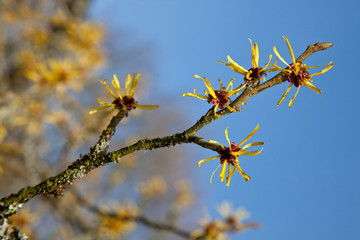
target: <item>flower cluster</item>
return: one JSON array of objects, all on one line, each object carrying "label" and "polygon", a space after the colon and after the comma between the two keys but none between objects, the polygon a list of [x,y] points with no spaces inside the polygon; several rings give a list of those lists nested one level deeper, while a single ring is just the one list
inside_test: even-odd
[{"label": "flower cluster", "polygon": [[127,76],[125,84],[125,95],[122,95],[121,91],[120,84],[116,75],[113,75],[114,79],[112,83],[116,91],[117,95],[107,86],[106,81],[100,81],[100,82],[112,96],[114,98],[113,102],[109,103],[104,102],[99,99],[96,100],[104,106],[93,110],[88,113],[93,114],[101,110],[108,108],[113,107],[112,111],[110,113],[115,110],[124,111],[129,111],[133,109],[138,108],[148,110],[153,110],[158,108],[158,105],[141,105],[133,98],[137,84],[140,78],[141,74],[136,75],[133,72],[132,76],[128,75]]},{"label": "flower cluster", "polygon": [[[228,63],[217,61],[224,64],[243,76],[244,82],[234,89],[234,77],[230,81],[226,88],[220,78],[220,88],[216,91],[207,78],[194,75],[194,77],[202,79],[206,87],[205,95],[197,94],[195,87],[193,93],[186,93],[182,96],[189,96],[198,98],[214,105],[213,109],[215,117],[220,117],[216,110],[226,108],[232,112],[237,111],[236,106],[231,105],[232,101],[230,97],[237,94],[245,88],[257,87],[261,80],[265,80],[264,76],[268,72],[279,71],[286,74],[286,78],[291,83],[277,104],[278,106],[288,93],[293,85],[298,89],[288,106],[291,107],[295,98],[298,93],[300,86],[306,86],[319,93],[323,92],[312,84],[312,77],[326,72],[334,66],[333,62],[320,66],[308,66],[299,61],[296,61],[292,48],[287,38],[283,36],[290,52],[292,63],[288,64],[280,55],[275,47],[273,47],[274,52],[278,58],[288,67],[282,68],[277,65],[278,60],[274,63],[270,63],[272,56],[270,54],[268,63],[263,67],[259,67],[259,51],[257,42],[253,44],[250,38],[251,50],[252,67],[247,70],[234,61],[227,55]],[[220,178],[222,182],[226,182],[226,186],[229,186],[232,175],[238,170],[246,182],[251,179],[241,168],[239,164],[239,155],[258,155],[262,150],[248,152],[246,148],[254,146],[259,146],[265,144],[261,142],[250,143],[244,146],[241,146],[254,135],[260,126],[258,125],[243,141],[238,144],[230,141],[228,135],[228,128],[225,129],[225,133],[229,146],[226,147],[216,141],[211,140],[208,142],[218,144],[218,155],[198,161],[199,168],[202,163],[219,158],[221,162],[211,175],[210,182],[211,184],[213,176],[221,165]],[[90,111],[90,115],[100,110],[111,107],[120,111],[129,111],[137,107],[150,110],[159,107],[156,105],[139,105],[133,97],[136,86],[140,76],[133,73],[132,77],[128,74],[125,85],[126,93],[122,96],[119,82],[115,74],[112,83],[117,92],[117,96],[107,85],[106,82],[100,81],[108,91],[112,95],[114,99],[112,103],[106,103],[98,99],[96,100],[104,106]],[[307,71],[311,68],[324,66],[328,66],[321,71],[311,74]]]},{"label": "flower cluster", "polygon": [[[278,105],[281,103],[293,85],[298,89],[288,106],[291,107],[295,98],[298,93],[300,86],[306,86],[315,91],[321,94],[321,90],[315,87],[312,83],[312,77],[326,72],[334,66],[333,62],[320,66],[308,66],[295,59],[293,51],[287,38],[283,36],[289,49],[292,59],[292,63],[288,64],[280,55],[275,46],[273,49],[278,59],[287,65],[287,68],[281,68],[275,63],[270,63],[272,55],[269,56],[269,62],[263,67],[259,67],[259,54],[258,45],[255,41],[254,45],[250,38],[251,50],[252,67],[248,70],[238,64],[227,55],[228,63],[217,61],[226,65],[236,72],[244,76],[244,84],[241,84],[233,90],[233,83],[234,79],[231,80],[227,88],[223,87],[221,82],[219,90],[215,90],[207,79],[195,75],[195,78],[202,78],[208,90],[204,90],[206,95],[197,95],[194,88],[194,93],[186,93],[182,96],[190,96],[198,98],[214,105],[214,113],[216,117],[220,117],[216,112],[217,109],[228,108],[231,112],[235,109],[227,104],[231,102],[230,96],[235,95],[245,87],[256,87],[260,82],[260,80],[265,80],[264,76],[268,72],[280,71],[285,73],[290,85],[277,104]],[[263,142],[250,143],[243,147],[239,147],[254,135],[258,128],[258,125],[252,133],[239,144],[237,145],[229,140],[227,129],[224,131],[230,147],[225,147],[217,142],[210,140],[209,143],[216,143],[220,145],[219,155],[198,161],[199,166],[203,163],[215,159],[220,158],[220,163],[211,176],[210,181],[212,184],[212,178],[218,168],[222,165],[219,177],[222,183],[226,181],[226,186],[229,186],[231,177],[237,169],[246,181],[250,180],[249,176],[243,172],[239,165],[238,158],[239,155],[258,155],[263,150],[249,152],[245,151],[246,147],[263,145]],[[320,72],[312,74],[308,72],[309,68],[321,67],[328,66]],[[271,69],[267,67],[272,66]],[[231,85],[231,91],[229,89]],[[226,174],[227,167],[228,169]]]},{"label": "flower cluster", "polygon": [[[219,144],[220,150],[218,151],[219,155],[212,157],[204,159],[198,162],[199,168],[201,164],[215,159],[220,158],[220,163],[217,167],[212,174],[210,180],[211,184],[213,176],[219,167],[221,166],[220,176],[221,182],[225,182],[226,177],[226,186],[229,186],[232,175],[233,175],[237,169],[246,181],[251,179],[241,168],[239,164],[238,157],[240,155],[257,155],[261,153],[262,149],[258,151],[252,151],[246,152],[246,148],[253,146],[259,146],[265,143],[261,142],[250,143],[242,147],[239,147],[247,141],[258,131],[259,125],[257,125],[255,129],[241,142],[237,146],[234,142],[230,142],[228,135],[228,128],[225,129],[225,135],[229,145],[229,147],[226,147],[216,141],[212,140],[208,142],[213,143]],[[228,167],[228,173],[225,172]]]}]

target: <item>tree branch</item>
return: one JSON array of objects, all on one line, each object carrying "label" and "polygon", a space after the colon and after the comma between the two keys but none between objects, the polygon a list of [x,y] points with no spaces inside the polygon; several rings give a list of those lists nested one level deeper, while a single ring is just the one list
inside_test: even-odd
[{"label": "tree branch", "polygon": [[[20,190],[17,194],[13,194],[0,200],[0,219],[3,217],[8,217],[14,214],[21,205],[21,204],[38,195],[52,195],[57,196],[62,195],[65,184],[70,184],[76,179],[81,178],[93,169],[113,162],[118,163],[121,157],[140,150],[150,150],[160,148],[173,146],[184,143],[194,143],[206,148],[216,151],[220,150],[218,145],[209,143],[193,135],[200,129],[221,117],[231,113],[226,107],[218,112],[219,117],[216,117],[212,108],[191,127],[183,132],[161,138],[157,138],[151,139],[145,138],[134,144],[106,154],[109,142],[115,131],[116,126],[127,113],[122,111],[113,117],[108,127],[104,130],[95,146],[90,149],[90,153],[82,156],[74,162],[64,171],[59,174],[44,181],[33,187],[26,187]],[[277,85],[287,80],[285,73],[280,73],[261,85],[250,87],[244,90],[244,92],[231,103],[230,106],[239,110],[239,106],[251,97],[270,87]],[[313,45],[309,45],[305,52],[296,60],[303,61],[312,54],[318,51],[325,50],[333,45],[330,43],[317,43]]]}]

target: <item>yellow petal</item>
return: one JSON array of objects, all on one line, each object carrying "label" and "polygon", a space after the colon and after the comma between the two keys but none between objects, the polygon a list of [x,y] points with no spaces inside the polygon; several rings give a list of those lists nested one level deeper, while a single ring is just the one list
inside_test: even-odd
[{"label": "yellow petal", "polygon": [[227,161],[225,160],[222,165],[222,167],[219,177],[221,180],[221,182],[224,182],[225,180],[225,176],[227,164]]},{"label": "yellow petal", "polygon": [[108,106],[111,106],[115,104],[112,104],[106,103],[101,100],[97,98],[97,100],[100,104]]},{"label": "yellow petal", "polygon": [[218,166],[213,172],[210,179],[210,183],[213,184],[212,181],[213,176],[217,170],[221,165],[220,163]]},{"label": "yellow petal", "polygon": [[331,65],[319,72],[313,74],[309,76],[312,76],[310,77],[322,74],[326,72],[331,69],[334,65],[335,64],[331,64]]},{"label": "yellow petal", "polygon": [[135,73],[133,73],[133,79],[131,89],[129,95],[131,97],[133,96],[138,83],[139,79],[141,75],[142,74],[138,74],[135,78]]},{"label": "yellow petal", "polygon": [[241,85],[233,90],[233,92],[237,92],[246,87],[246,84],[241,84]]},{"label": "yellow petal", "polygon": [[[265,67],[260,70],[260,72],[268,72],[264,70],[270,65],[271,58],[272,60],[272,56],[270,53],[269,58],[269,60],[267,64],[266,63]],[[271,71],[271,69],[268,70]]]},{"label": "yellow petal", "polygon": [[322,67],[330,65],[333,65],[332,61],[331,61],[327,64],[316,66],[310,66],[306,65],[307,68],[315,68]]},{"label": "yellow petal", "polygon": [[218,105],[216,105],[214,109],[214,113],[216,118],[219,118],[221,116],[216,113],[216,112],[218,108]]},{"label": "yellow petal", "polygon": [[253,45],[251,39],[248,40],[250,40],[252,51],[251,49],[252,61],[252,67],[254,68],[258,68],[259,56],[258,46],[256,42]]},{"label": "yellow petal", "polygon": [[205,84],[209,91],[209,93],[212,97],[216,99],[217,97],[215,93],[214,89],[211,84],[210,81],[209,81],[205,78],[203,78],[203,80]]},{"label": "yellow petal", "polygon": [[239,144],[237,145],[238,147],[242,145],[243,144],[253,136],[257,131],[259,127],[259,123],[252,132]]},{"label": "yellow petal", "polygon": [[228,142],[230,148],[231,143],[229,138],[228,135],[228,128],[229,128],[228,126],[225,130],[225,135]]},{"label": "yellow petal", "polygon": [[209,91],[209,93],[213,98],[217,98],[214,90],[210,82],[210,81],[207,80],[205,76],[204,78],[199,76],[200,75],[194,75],[194,78],[198,78],[202,79],[204,83]]},{"label": "yellow petal", "polygon": [[134,106],[141,109],[148,110],[154,110],[158,108],[160,106],[158,105],[140,105],[136,103],[132,105]]},{"label": "yellow petal", "polygon": [[229,163],[229,172],[227,178],[226,186],[229,186],[232,175],[234,174],[237,168],[235,166],[232,171],[231,169],[231,173],[230,170],[231,165]]},{"label": "yellow petal", "polygon": [[299,86],[295,94],[291,100],[290,101],[288,106],[290,109],[292,105],[294,100],[296,97],[299,91],[300,87]]},{"label": "yellow petal", "polygon": [[251,179],[248,175],[244,173],[242,169],[241,169],[239,165],[236,165],[237,170],[238,170],[245,180],[246,182],[250,180]]},{"label": "yellow petal", "polygon": [[290,52],[292,59],[292,60],[295,65],[296,62],[294,54],[291,46],[288,40],[284,34],[283,37],[285,40]]},{"label": "yellow petal", "polygon": [[[226,91],[229,91],[230,86],[231,88],[230,93],[233,89],[233,83],[232,83],[234,80],[234,78],[230,80],[228,86],[227,85]],[[220,89],[221,89],[221,88],[220,87]]]},{"label": "yellow petal", "polygon": [[315,91],[321,94],[322,92],[323,91],[317,88],[311,83],[307,81],[306,81],[302,83],[304,84],[303,85],[307,86],[308,87],[314,91]]},{"label": "yellow petal", "polygon": [[[114,81],[113,79],[112,83],[117,92],[120,99],[123,99],[121,93],[120,85],[118,80],[116,79],[118,78],[114,78]],[[114,76],[116,76],[115,74]]]},{"label": "yellow petal", "polygon": [[112,106],[104,106],[100,107],[96,109],[89,111],[89,113],[90,115],[95,113],[101,110],[111,107]]},{"label": "yellow petal", "polygon": [[287,73],[291,73],[291,70],[289,69],[285,69],[280,67],[275,64],[270,63],[271,67],[272,66],[274,67],[270,69],[265,72],[270,72],[279,71]]},{"label": "yellow petal", "polygon": [[117,97],[108,86],[107,87],[106,81],[103,81],[99,80],[99,81],[106,89],[116,100]]},{"label": "yellow petal", "polygon": [[226,148],[220,143],[214,140],[210,140],[207,142],[220,145],[221,148],[224,149]]},{"label": "yellow petal", "polygon": [[277,50],[275,46],[274,45],[273,50],[274,52],[278,58],[279,59],[286,65],[289,67],[290,67],[288,63],[281,57]]},{"label": "yellow petal", "polygon": [[231,64],[227,63],[226,65],[228,66],[236,72],[237,72],[243,75],[246,75],[247,71],[246,69],[245,69],[234,61],[232,60],[230,56],[227,56],[227,58],[230,63]]},{"label": "yellow petal", "polygon": [[297,62],[294,64],[295,74],[296,75],[300,74],[299,73],[302,68],[301,64],[302,65],[300,62]]},{"label": "yellow petal", "polygon": [[129,73],[126,78],[125,85],[125,95],[128,96],[129,96],[130,88],[131,80],[131,76]]},{"label": "yellow petal", "polygon": [[251,70],[247,72],[245,76],[247,80],[248,79],[251,79],[250,74],[251,76],[252,70]]},{"label": "yellow petal", "polygon": [[242,153],[241,155],[252,156],[254,156],[260,154],[262,152],[263,148],[261,150],[257,151],[251,151]]},{"label": "yellow petal", "polygon": [[223,88],[223,83],[221,79],[218,79],[218,80],[220,83],[220,88],[218,89],[222,90]]},{"label": "yellow petal", "polygon": [[239,150],[241,151],[232,152],[231,154],[235,156],[244,155],[242,154],[246,153],[246,150]]},{"label": "yellow petal", "polygon": [[200,165],[204,163],[212,160],[220,157],[220,155],[218,155],[213,157],[212,157],[201,160],[198,162],[198,167],[200,167]]},{"label": "yellow petal", "polygon": [[252,63],[252,67],[255,68],[257,67],[256,56],[256,52],[254,46],[256,43],[253,45],[251,40],[249,37],[249,40],[251,44],[251,51]]},{"label": "yellow petal", "polygon": [[121,94],[120,89],[121,89],[119,81],[116,75],[116,74],[113,75],[114,79],[113,82],[112,82],[116,90],[117,89],[120,97]]},{"label": "yellow petal", "polygon": [[256,146],[264,145],[264,142],[256,142],[254,143],[250,143],[246,145],[243,147],[241,148],[244,149],[245,149],[249,147]]},{"label": "yellow petal", "polygon": [[290,90],[293,84],[292,82],[288,87],[284,94],[282,96],[280,100],[278,101],[277,106],[279,106],[286,96]]},{"label": "yellow petal", "polygon": [[198,98],[202,100],[207,100],[208,98],[208,96],[196,94],[190,93],[186,93],[182,95],[185,96],[189,96]]}]

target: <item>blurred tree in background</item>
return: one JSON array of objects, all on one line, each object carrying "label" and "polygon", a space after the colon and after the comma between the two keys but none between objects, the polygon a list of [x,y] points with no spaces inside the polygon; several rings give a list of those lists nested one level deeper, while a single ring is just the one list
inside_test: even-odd
[{"label": "blurred tree in background", "polygon": [[[145,95],[147,82],[151,79],[149,75],[150,59],[143,61],[149,50],[145,48],[133,49],[116,49],[104,26],[86,19],[89,0],[72,1],[68,0],[0,0],[0,195],[6,196],[28,185],[32,186],[62,171],[82,153],[86,153],[110,120],[105,113],[99,113],[95,116],[89,116],[88,112],[96,97],[106,93],[97,80],[96,74],[113,68],[124,76],[130,71],[144,71],[137,95]],[[226,231],[238,232],[258,226],[253,223],[242,224],[242,220],[246,218],[248,214],[242,209],[234,211],[229,203],[223,203],[218,211],[223,215],[223,220],[213,220],[208,216],[201,220],[202,229],[186,231],[177,226],[183,212],[193,204],[195,199],[189,182],[181,178],[184,167],[174,161],[169,163],[168,159],[181,158],[181,153],[173,148],[171,152],[162,150],[151,155],[146,161],[156,161],[156,164],[143,166],[139,163],[138,155],[133,154],[122,159],[120,164],[115,164],[93,171],[81,180],[77,181],[63,192],[59,190],[58,197],[38,197],[27,204],[7,221],[3,218],[0,233],[10,239],[18,237],[36,239],[122,239],[129,235],[137,239],[174,239],[174,236],[197,239],[224,239]],[[136,126],[138,136],[157,136],[165,134],[167,122],[173,118],[182,118],[174,111],[165,116],[152,114],[151,129],[145,127],[151,122],[145,115],[135,121],[125,121],[126,127]],[[113,144],[117,146],[125,146],[139,139],[132,133],[130,137],[125,130],[120,130],[120,138],[115,138]],[[132,114],[140,115],[142,111],[136,111]],[[177,169],[175,174],[167,169]],[[198,221],[194,219],[190,224],[194,224]],[[147,229],[155,230],[150,233]]]}]

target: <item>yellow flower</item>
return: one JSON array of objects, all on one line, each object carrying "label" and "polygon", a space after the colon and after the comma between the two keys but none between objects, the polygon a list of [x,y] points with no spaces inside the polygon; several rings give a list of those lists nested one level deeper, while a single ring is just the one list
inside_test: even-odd
[{"label": "yellow flower", "polygon": [[37,83],[37,88],[42,89],[40,88],[51,86],[55,86],[60,92],[64,92],[65,88],[68,86],[74,90],[79,90],[82,88],[82,84],[79,80],[81,75],[79,66],[76,63],[69,59],[62,61],[54,59],[48,59],[47,64],[41,63],[37,64],[35,68],[31,70],[26,71],[25,75],[29,79]]},{"label": "yellow flower", "polygon": [[138,207],[133,203],[129,202],[120,205],[116,203],[115,209],[108,215],[104,214],[100,215],[100,221],[101,223],[98,229],[100,236],[106,236],[112,239],[121,239],[135,230],[136,226],[136,222],[134,220],[138,215],[139,211]]},{"label": "yellow flower", "polygon": [[258,66],[259,58],[259,53],[258,46],[256,42],[253,45],[251,39],[249,39],[251,44],[252,67],[251,69],[247,70],[234,61],[232,60],[230,56],[227,56],[228,62],[228,63],[223,62],[219,61],[217,62],[224,64],[229,67],[236,72],[241,74],[244,75],[244,80],[247,86],[251,84],[256,83],[258,84],[259,80],[265,80],[265,78],[261,76],[263,76],[267,72],[277,71],[275,70],[277,69],[273,68],[266,70],[266,69],[270,64],[271,58],[272,60],[272,55],[269,56],[269,61],[265,66],[264,68]]},{"label": "yellow flower", "polygon": [[114,107],[113,112],[115,109],[119,110],[129,111],[132,109],[138,108],[148,110],[153,110],[158,108],[158,105],[141,105],[137,103],[134,98],[134,92],[141,74],[138,74],[135,78],[135,74],[134,72],[131,78],[130,74],[126,77],[125,88],[125,95],[122,95],[120,85],[117,77],[115,74],[113,75],[114,79],[112,83],[116,91],[117,95],[107,86],[106,81],[100,81],[109,93],[113,96],[114,100],[112,103],[106,103],[97,98],[97,100],[100,104],[105,105],[101,107],[93,110],[88,113],[93,114],[99,111],[110,107]]},{"label": "yellow flower", "polygon": [[[228,170],[226,178],[226,186],[229,186],[231,177],[237,169],[246,181],[252,179],[248,175],[243,172],[239,165],[238,158],[239,155],[257,155],[261,153],[262,149],[259,151],[253,151],[247,152],[245,149],[252,146],[256,146],[263,145],[265,142],[258,142],[246,144],[245,146],[241,147],[240,146],[250,139],[254,135],[260,126],[258,124],[255,129],[241,142],[237,146],[234,142],[230,142],[228,135],[228,128],[225,129],[225,135],[227,140],[229,144],[229,147],[225,147],[221,144],[216,141],[210,140],[209,143],[216,143],[220,145],[221,149],[219,152],[219,155],[212,157],[204,159],[198,162],[199,168],[201,164],[220,157],[220,163],[217,167],[212,174],[210,179],[210,183],[212,183],[212,178],[215,173],[220,166],[222,166],[221,171],[219,176],[221,180],[221,182],[225,182],[226,169],[228,166]],[[232,168],[233,165],[233,170]]]},{"label": "yellow flower", "polygon": [[221,79],[219,79],[220,83],[220,90],[214,90],[209,80],[206,79],[206,77],[203,78],[197,75],[194,75],[195,78],[201,78],[204,82],[208,90],[204,90],[204,91],[206,95],[204,95],[196,94],[196,90],[194,87],[194,93],[186,93],[182,95],[185,96],[190,96],[199,98],[199,99],[207,101],[209,103],[211,103],[215,106],[214,110],[215,116],[219,116],[216,113],[216,112],[218,108],[223,109],[224,107],[228,108],[232,112],[236,110],[234,109],[227,104],[231,102],[230,97],[231,96],[235,94],[236,96],[238,93],[245,85],[241,85],[235,89],[233,89],[233,85],[232,83],[234,79],[231,79],[227,87],[228,88],[226,88],[222,86],[223,84]]},{"label": "yellow flower", "polygon": [[[334,65],[331,60],[328,64],[317,66],[308,66],[299,61],[296,61],[292,48],[286,36],[283,36],[289,49],[292,59],[292,63],[288,64],[280,55],[274,45],[273,50],[277,56],[283,63],[287,65],[286,69],[281,68],[275,64],[271,64],[277,69],[288,74],[288,81],[291,83],[287,89],[279,101],[278,100],[277,106],[279,106],[286,96],[290,90],[293,85],[298,88],[296,93],[290,101],[288,106],[291,107],[295,98],[299,92],[300,86],[306,86],[311,89],[319,93],[322,93],[322,91],[314,86],[311,82],[313,81],[312,77],[318,75],[322,74],[326,72],[331,69]],[[326,68],[319,72],[310,75],[308,71],[309,68],[324,67],[322,66],[327,66]]]}]

